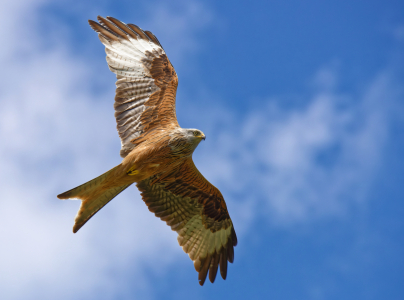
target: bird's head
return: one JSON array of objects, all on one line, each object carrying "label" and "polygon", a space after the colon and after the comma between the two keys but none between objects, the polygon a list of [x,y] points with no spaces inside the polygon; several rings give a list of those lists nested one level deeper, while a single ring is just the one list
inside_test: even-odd
[{"label": "bird's head", "polygon": [[206,138],[205,134],[201,131],[197,129],[186,129],[186,132],[185,132],[188,139],[191,143],[195,143],[199,144],[199,143],[202,139],[205,140]]},{"label": "bird's head", "polygon": [[189,153],[192,154],[192,153],[201,141],[201,140],[205,140],[205,136],[201,130],[195,129],[190,129],[178,128],[170,134],[171,138],[169,143],[173,151],[186,151],[183,153],[190,151]]}]

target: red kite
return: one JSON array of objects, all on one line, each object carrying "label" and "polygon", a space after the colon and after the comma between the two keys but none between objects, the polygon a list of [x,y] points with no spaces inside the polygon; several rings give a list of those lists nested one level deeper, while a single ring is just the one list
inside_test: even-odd
[{"label": "red kite", "polygon": [[219,265],[222,278],[227,279],[227,261],[232,263],[234,259],[234,248],[237,244],[237,237],[223,197],[220,191],[203,177],[194,164],[192,158],[194,150],[205,136],[199,129],[182,129],[177,122],[175,104],[178,77],[159,41],[151,32],[142,30],[136,25],[124,23],[111,17],[104,18],[98,17],[99,24],[90,20],[89,24],[98,34],[101,41],[105,46],[107,55],[106,59],[111,71],[117,75],[115,103],[114,105],[117,128],[122,144],[120,154],[123,158],[122,163],[98,177],[58,196],[61,199],[79,198],[82,202],[73,229],[74,234],[98,211],[116,196],[135,182],[148,209],[178,233],[178,242],[194,263],[194,267],[199,274],[199,284],[203,285],[209,271],[209,279],[213,284]]}]

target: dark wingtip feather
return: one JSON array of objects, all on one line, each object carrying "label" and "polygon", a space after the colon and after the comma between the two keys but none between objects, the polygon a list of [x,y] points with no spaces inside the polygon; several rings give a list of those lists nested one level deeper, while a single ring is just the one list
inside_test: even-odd
[{"label": "dark wingtip feather", "polygon": [[139,35],[135,32],[123,22],[115,18],[108,16],[107,15],[106,19],[113,23],[113,24],[121,29],[126,34],[130,36],[135,39],[137,39]]},{"label": "dark wingtip feather", "polygon": [[227,276],[227,252],[225,248],[222,248],[220,256],[220,262],[219,260],[220,268],[221,277],[225,280]]},{"label": "dark wingtip feather", "polygon": [[108,40],[111,40],[118,41],[119,39],[117,35],[101,25],[96,22],[92,20],[88,20],[90,27],[99,34]]},{"label": "dark wingtip feather", "polygon": [[209,279],[211,283],[214,283],[217,273],[220,257],[220,255],[219,254],[215,252],[210,265],[209,272]]},{"label": "dark wingtip feather", "polygon": [[146,35],[144,31],[138,26],[133,24],[127,24],[127,26],[133,30],[135,32],[143,39],[147,41],[151,41],[151,40],[148,35]]},{"label": "dark wingtip feather", "polygon": [[203,264],[199,273],[198,279],[200,284],[202,287],[206,279],[209,268],[211,262],[211,258],[212,258],[208,253],[208,256],[204,259]]},{"label": "dark wingtip feather", "polygon": [[116,25],[116,24],[108,19],[98,16],[97,18],[99,22],[103,27],[107,29],[114,34],[119,37],[122,38],[129,40],[127,36],[128,34],[125,29],[125,27],[121,28],[121,26]]},{"label": "dark wingtip feather", "polygon": [[92,20],[88,20],[88,22],[91,28],[95,31],[97,31],[96,26],[98,23]]},{"label": "dark wingtip feather", "polygon": [[144,31],[147,36],[156,44],[162,48],[163,48],[159,41],[153,33],[149,31]]},{"label": "dark wingtip feather", "polygon": [[229,262],[232,263],[234,262],[234,249],[232,245],[228,245],[227,251],[228,259]]},{"label": "dark wingtip feather", "polygon": [[235,232],[234,227],[232,227],[231,234],[232,240],[232,244],[233,246],[237,246],[238,240],[237,241],[237,236]]}]

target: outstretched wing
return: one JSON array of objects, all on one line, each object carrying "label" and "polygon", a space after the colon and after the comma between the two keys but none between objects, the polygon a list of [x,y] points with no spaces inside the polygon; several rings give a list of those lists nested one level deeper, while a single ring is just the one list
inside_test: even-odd
[{"label": "outstretched wing", "polygon": [[220,191],[205,179],[195,166],[190,157],[180,167],[166,173],[151,177],[138,183],[137,186],[141,192],[143,198],[150,211],[167,223],[172,229],[178,233],[178,242],[193,261],[195,269],[199,274],[199,283],[203,286],[209,270],[209,280],[213,283],[215,279],[219,265],[222,278],[226,280],[227,272],[227,261],[232,263],[234,259],[234,248],[237,244],[237,239],[233,225],[228,212],[226,204]]},{"label": "outstretched wing", "polygon": [[121,139],[121,156],[125,157],[142,139],[151,129],[156,127],[171,128],[178,127],[175,109],[175,99],[178,82],[177,74],[156,37],[150,31],[144,31],[137,26],[132,24],[127,25],[111,17],[103,18],[98,16],[99,23],[89,20],[89,24],[98,34],[101,41],[106,46],[107,60],[110,70],[117,75],[117,86],[114,106],[118,132]]}]

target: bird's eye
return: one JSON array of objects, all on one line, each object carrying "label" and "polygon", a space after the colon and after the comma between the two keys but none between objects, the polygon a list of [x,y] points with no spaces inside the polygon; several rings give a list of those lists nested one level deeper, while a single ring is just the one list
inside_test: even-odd
[{"label": "bird's eye", "polygon": [[194,131],[193,134],[195,136],[199,136],[199,132],[198,131]]}]

